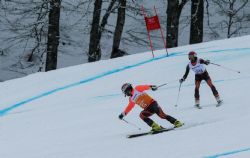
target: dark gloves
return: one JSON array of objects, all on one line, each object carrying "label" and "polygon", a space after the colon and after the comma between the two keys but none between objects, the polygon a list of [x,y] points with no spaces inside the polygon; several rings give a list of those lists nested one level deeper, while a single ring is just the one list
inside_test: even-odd
[{"label": "dark gloves", "polygon": [[179,80],[180,84],[186,80],[183,78],[182,78]]},{"label": "dark gloves", "polygon": [[152,91],[155,91],[159,88],[155,85],[151,85],[150,88],[151,86]]},{"label": "dark gloves", "polygon": [[118,116],[121,121],[125,115],[126,114],[122,113]]},{"label": "dark gloves", "polygon": [[210,63],[210,60],[206,60],[205,63],[207,65],[211,64]]}]

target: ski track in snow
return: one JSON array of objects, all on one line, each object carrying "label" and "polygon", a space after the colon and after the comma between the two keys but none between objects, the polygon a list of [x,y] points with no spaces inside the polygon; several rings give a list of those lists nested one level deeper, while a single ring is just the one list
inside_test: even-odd
[{"label": "ski track in snow", "polygon": [[[248,79],[250,78],[250,74],[249,76],[243,77],[232,78],[228,79],[215,80],[212,82],[216,83],[227,82],[239,80]],[[110,94],[98,96],[97,96],[92,99],[102,99],[114,97],[117,97],[123,94],[121,93],[117,93],[115,94]],[[174,85],[176,86],[169,86],[166,88],[162,87],[158,90],[164,90],[175,89],[179,87],[179,85]],[[184,84],[186,85],[182,85],[182,87],[194,87],[194,84]],[[205,81],[202,81],[201,85],[202,84],[206,84]]]},{"label": "ski track in snow", "polygon": [[[12,104],[3,109],[0,109],[0,116],[4,117],[5,115],[26,112],[25,110],[17,112],[9,113],[11,111],[17,108],[33,101],[50,95],[64,90],[94,81],[104,77],[130,69],[131,69],[156,61],[167,58],[169,58],[181,56],[186,56],[188,52],[181,51],[177,51],[172,53],[168,56],[164,55],[153,59],[146,60],[120,68],[116,68],[110,71],[104,72],[96,75],[92,77],[86,78],[78,82],[63,86],[62,87],[51,90],[45,92],[31,97],[23,101],[15,103]],[[209,53],[212,55],[217,53],[224,54],[231,53],[230,56],[221,56],[217,58],[213,61],[219,61],[221,62],[231,60],[235,57],[239,58],[243,58],[250,55],[250,48],[235,48],[225,49],[211,50],[207,51],[204,49],[213,48],[216,46],[211,46],[209,47],[199,48],[195,50],[202,50],[198,53],[200,54],[204,54]],[[209,155],[211,156],[205,156],[202,158],[217,158],[224,157],[232,155],[236,155],[244,153],[248,153],[250,152],[250,148],[248,147],[243,148],[242,146],[242,149],[237,149],[229,151],[222,151],[221,153],[213,154]],[[212,81],[216,83],[230,82],[238,80],[250,79],[250,74],[248,74],[244,72],[242,72],[240,77],[233,77],[222,79]],[[96,96],[88,99],[99,100],[103,100],[115,97],[121,96],[123,94],[119,93],[112,93],[114,94],[109,94]],[[207,122],[202,122],[194,124],[190,123],[190,127],[201,126],[203,125],[212,124],[216,122],[219,122],[221,120],[214,120],[214,122],[209,121]],[[163,90],[176,89],[180,86],[177,84],[170,85],[172,86],[164,87],[162,87],[158,90]],[[181,86],[184,87],[189,87],[194,86],[194,84],[188,83]],[[205,105],[202,107],[207,107],[211,105]],[[188,129],[189,127],[188,125],[187,128],[183,128],[183,130]],[[230,52],[238,52],[234,54]],[[182,109],[184,110],[188,108],[187,107]],[[187,125],[189,124],[188,122]]]},{"label": "ski track in snow", "polygon": [[[37,95],[25,100],[14,104],[7,107],[8,108],[0,109],[0,116],[4,116],[5,115],[9,112],[23,105],[33,101],[52,94],[70,88],[81,85],[82,84],[90,82],[106,76],[114,74],[125,70],[134,68],[148,63],[166,58],[173,57],[182,56],[186,55],[186,52],[174,52],[170,54],[169,55],[169,56],[164,55],[159,57],[157,57],[147,60],[121,68],[115,69],[86,79],[84,79],[81,81],[74,83],[55,89],[45,92],[41,94]],[[213,50],[209,51],[199,52],[199,54],[212,52],[215,53],[219,53],[217,52],[224,53],[232,51],[237,52],[242,52],[243,55],[241,56],[240,57],[238,53],[237,56],[238,58],[243,57],[246,55],[249,55],[248,52],[250,52],[250,48],[233,48],[229,49]],[[220,80],[214,81],[217,82],[222,82],[227,81],[241,79],[239,78],[235,78],[237,79]],[[112,95],[107,95],[110,96],[117,96],[117,94],[110,94]],[[188,86],[193,86],[193,84],[189,85],[185,85]],[[175,88],[179,86],[175,86],[171,88]],[[99,97],[99,98],[104,96],[96,96]],[[240,78],[243,79],[245,78]]]}]

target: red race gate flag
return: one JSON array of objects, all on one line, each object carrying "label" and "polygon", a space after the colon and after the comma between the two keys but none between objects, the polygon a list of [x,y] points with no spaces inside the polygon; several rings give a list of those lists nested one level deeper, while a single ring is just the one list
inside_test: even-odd
[{"label": "red race gate flag", "polygon": [[145,21],[148,34],[149,41],[153,57],[154,58],[153,46],[150,36],[150,31],[156,30],[160,30],[162,38],[164,45],[165,49],[166,47],[167,57],[168,55],[168,54],[166,42],[164,38],[163,31],[161,27],[159,19],[157,14],[155,6],[154,9],[155,15],[150,17],[147,16],[143,6],[142,4],[142,10],[144,17]]},{"label": "red race gate flag", "polygon": [[146,26],[148,31],[154,30],[161,29],[160,23],[157,15],[155,16],[149,17],[145,17]]}]

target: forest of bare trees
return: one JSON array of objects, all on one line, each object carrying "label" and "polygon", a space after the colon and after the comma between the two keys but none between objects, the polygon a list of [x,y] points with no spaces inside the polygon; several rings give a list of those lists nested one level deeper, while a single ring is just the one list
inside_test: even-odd
[{"label": "forest of bare trees", "polygon": [[[112,0],[108,1],[98,0],[76,0],[72,1],[68,0],[1,0],[0,5],[1,9],[0,14],[0,25],[1,33],[0,38],[1,42],[0,51],[0,58],[12,57],[14,60],[10,61],[0,68],[10,71],[14,71],[23,75],[39,71],[48,71],[57,69],[58,65],[62,65],[58,59],[60,55],[77,56],[78,60],[83,59],[80,63],[97,61],[103,59],[119,57],[124,55],[137,53],[130,50],[141,47],[143,51],[148,49],[147,34],[143,17],[141,10],[141,5],[146,5],[146,11],[150,13],[156,2],[145,3],[142,1]],[[189,33],[184,36],[190,37],[186,44],[198,43],[212,39],[230,38],[250,33],[249,25],[250,19],[250,5],[248,0],[182,0],[162,0],[156,3],[161,3],[157,9],[162,11],[160,14],[161,24],[166,36],[167,48],[177,47],[182,39],[180,34],[183,28],[189,28]],[[152,36],[153,40],[157,41],[160,36]],[[185,16],[185,23],[181,20]]]}]

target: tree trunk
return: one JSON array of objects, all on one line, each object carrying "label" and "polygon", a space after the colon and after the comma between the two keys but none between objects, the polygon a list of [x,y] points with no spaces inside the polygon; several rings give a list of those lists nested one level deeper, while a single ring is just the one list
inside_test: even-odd
[{"label": "tree trunk", "polygon": [[99,28],[100,20],[102,5],[102,0],[95,0],[94,6],[94,10],[92,23],[91,27],[90,38],[89,48],[88,59],[89,62],[92,62],[100,60],[101,56],[100,42],[98,37],[99,35]]},{"label": "tree trunk", "polygon": [[203,28],[204,10],[204,0],[192,0],[191,11],[191,18],[190,35],[190,44],[201,43],[203,39]]},{"label": "tree trunk", "polygon": [[55,70],[57,67],[57,58],[59,42],[59,26],[60,14],[61,0],[50,0],[49,20],[48,33],[47,52],[46,62],[46,66],[45,71]]},{"label": "tree trunk", "polygon": [[234,7],[236,0],[232,0],[234,1],[231,1],[229,5],[229,9],[228,16],[229,16],[228,25],[227,38],[230,38],[231,36],[231,28],[233,24],[233,18],[235,15],[236,14],[232,11],[234,11]]},{"label": "tree trunk", "polygon": [[102,4],[102,0],[96,0],[95,2],[95,6],[93,16],[92,26],[90,36],[89,52],[89,56],[88,61],[91,62],[97,61],[100,60],[101,56],[101,47],[100,45],[102,34],[108,21],[108,19],[110,15],[113,11],[116,0],[111,0],[111,1],[101,21],[101,24],[98,23],[100,23],[101,15]]},{"label": "tree trunk", "polygon": [[188,0],[182,0],[182,1],[179,5],[179,0],[168,0],[167,13],[167,37],[166,35],[167,41],[167,46],[168,48],[177,47],[178,45],[178,37],[179,21],[182,9]]},{"label": "tree trunk", "polygon": [[119,57],[124,55],[124,52],[120,50],[119,49],[121,39],[124,25],[125,24],[126,10],[126,0],[119,0],[119,6],[118,10],[117,21],[114,35],[113,42],[113,46],[111,54],[111,58]]}]

